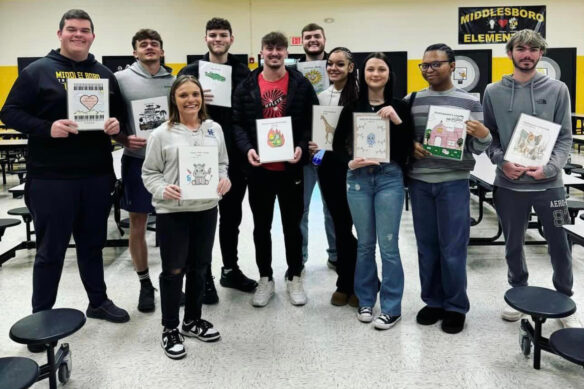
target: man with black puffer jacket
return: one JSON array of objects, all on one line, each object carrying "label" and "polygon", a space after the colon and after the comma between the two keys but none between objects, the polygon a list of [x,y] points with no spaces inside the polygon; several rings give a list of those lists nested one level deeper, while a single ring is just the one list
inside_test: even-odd
[{"label": "man with black puffer jacket", "polygon": [[[259,308],[267,305],[274,292],[274,284],[271,264],[272,260],[271,228],[275,199],[278,198],[282,221],[288,270],[286,278],[288,294],[293,305],[304,305],[307,300],[302,283],[302,236],[300,230],[300,222],[303,212],[303,176],[302,167],[308,160],[307,146],[311,131],[312,106],[319,103],[311,83],[298,71],[288,69],[283,65],[287,54],[288,42],[286,36],[278,32],[273,32],[263,36],[261,54],[264,60],[264,67],[255,70],[236,89],[233,101],[233,119],[236,144],[240,151],[247,156],[248,163],[249,200],[254,220],[254,240],[256,251],[256,260],[260,275],[260,280],[251,304]],[[291,117],[294,147],[294,158],[288,162],[260,163],[256,127],[256,119],[283,117]]]},{"label": "man with black puffer jacket", "polygon": [[[238,251],[239,229],[242,219],[242,204],[246,191],[247,181],[243,171],[246,160],[235,145],[232,124],[233,113],[232,108],[214,105],[211,90],[204,90],[207,111],[210,117],[221,125],[225,138],[229,159],[228,175],[232,185],[230,190],[219,202],[219,240],[223,263],[221,273],[220,284],[224,287],[232,288],[251,293],[257,287],[257,282],[245,276],[238,266]],[[201,60],[213,63],[228,65],[232,67],[231,89],[233,94],[236,88],[250,73],[249,68],[228,52],[234,40],[231,24],[228,20],[220,18],[213,18],[207,22],[204,40],[209,50]],[[208,267],[203,304],[214,304],[218,302],[218,297],[214,284],[210,266]],[[178,75],[192,75],[199,78],[199,60],[181,69]]]},{"label": "man with black puffer jacket", "polygon": [[[80,275],[89,299],[87,316],[119,323],[129,321],[129,314],[107,298],[104,276],[102,251],[107,237],[107,223],[112,201],[111,195],[115,178],[113,169],[111,136],[120,132],[120,122],[125,122],[125,107],[114,75],[88,52],[95,37],[93,23],[85,11],[73,9],[65,13],[60,22],[57,34],[61,43],[60,49],[51,51],[48,55],[25,68],[13,85],[0,116],[4,124],[28,135],[27,181],[25,188],[25,200],[34,221],[37,246],[33,274],[33,312],[51,309],[55,303],[66,250],[72,233],[75,240]],[[78,131],[76,122],[68,119],[66,81],[72,78],[109,79],[110,118],[106,120],[103,131]]]}]

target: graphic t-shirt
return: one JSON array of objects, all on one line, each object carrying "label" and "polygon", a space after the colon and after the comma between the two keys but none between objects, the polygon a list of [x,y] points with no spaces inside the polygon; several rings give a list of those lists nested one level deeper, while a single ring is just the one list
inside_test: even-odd
[{"label": "graphic t-shirt", "polygon": [[[288,72],[279,80],[272,82],[265,80],[262,74],[259,75],[258,80],[261,98],[263,118],[274,118],[284,116],[286,109],[289,78],[289,74]],[[274,171],[281,171],[285,170],[285,164],[282,162],[275,162],[261,165],[266,169]]]}]

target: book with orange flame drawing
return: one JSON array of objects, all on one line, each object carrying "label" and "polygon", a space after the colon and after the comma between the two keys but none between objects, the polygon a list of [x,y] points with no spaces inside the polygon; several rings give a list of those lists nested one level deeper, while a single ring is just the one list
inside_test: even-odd
[{"label": "book with orange flame drawing", "polygon": [[259,119],[256,120],[258,147],[258,152],[261,163],[278,162],[292,160],[294,157],[294,145],[291,120],[291,117],[277,117],[279,118]]},{"label": "book with orange flame drawing", "polygon": [[109,117],[109,79],[67,79],[68,107],[68,118],[76,122],[79,130],[103,130],[105,122]]}]

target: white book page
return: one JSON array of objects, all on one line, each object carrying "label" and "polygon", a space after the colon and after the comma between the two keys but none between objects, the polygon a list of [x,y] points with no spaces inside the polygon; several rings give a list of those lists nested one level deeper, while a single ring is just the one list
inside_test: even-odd
[{"label": "white book page", "polygon": [[222,106],[227,107],[231,107],[232,71],[232,67],[228,65],[218,64],[200,60],[199,63],[199,80],[204,89],[210,89],[213,96],[212,102],[205,102],[210,105]]},{"label": "white book page", "polygon": [[153,130],[168,120],[168,98],[165,96],[151,98],[131,101],[132,113],[134,121],[134,128],[136,136],[148,138]]},{"label": "white book page", "polygon": [[68,111],[68,119],[75,121],[78,125],[78,130],[104,130],[105,122],[109,117],[109,79],[67,79]]},{"label": "white book page", "polygon": [[181,189],[181,199],[186,200],[200,200],[215,199],[219,198],[217,190],[219,179],[218,150],[217,146],[185,146],[178,146],[179,166],[179,185]]},{"label": "white book page", "polygon": [[330,83],[326,69],[326,65],[327,61],[323,60],[318,61],[302,62],[297,62],[297,70],[301,72],[311,83],[314,89],[317,94],[323,91],[329,87]]},{"label": "white book page", "polygon": [[516,125],[509,144],[506,150],[504,160],[525,166],[542,166],[548,163],[559,133],[561,128],[560,124],[552,122],[522,113]]},{"label": "white book page", "polygon": [[256,122],[258,146],[258,152],[261,163],[288,161],[294,159],[294,144],[291,119],[288,115],[287,117],[272,118],[266,119],[257,119]]},{"label": "white book page", "polygon": [[328,106],[314,105],[313,108],[312,135],[312,141],[318,145],[319,149],[332,151],[332,144],[335,131],[338,123],[339,117],[343,108],[342,106]]},{"label": "white book page", "polygon": [[361,157],[380,162],[388,163],[390,160],[390,139],[389,135],[390,127],[389,119],[384,119],[375,113],[353,113],[354,125],[354,149],[353,153],[355,158]]}]

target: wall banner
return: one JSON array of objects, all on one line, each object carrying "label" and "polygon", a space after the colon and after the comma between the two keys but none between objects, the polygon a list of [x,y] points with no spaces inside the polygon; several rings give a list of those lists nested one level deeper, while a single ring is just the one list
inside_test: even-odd
[{"label": "wall banner", "polygon": [[459,7],[459,44],[489,44],[506,43],[515,32],[525,29],[531,29],[538,32],[545,38],[546,34],[546,6],[503,6],[499,7]]}]

